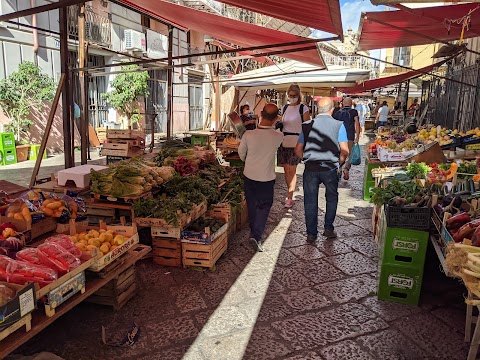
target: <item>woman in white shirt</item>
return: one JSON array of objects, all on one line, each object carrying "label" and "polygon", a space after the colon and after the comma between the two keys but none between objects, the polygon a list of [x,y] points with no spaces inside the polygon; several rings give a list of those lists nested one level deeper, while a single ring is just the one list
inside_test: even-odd
[{"label": "woman in white shirt", "polygon": [[297,84],[293,84],[288,87],[287,93],[288,105],[285,105],[282,110],[282,119],[284,140],[277,153],[277,162],[278,166],[283,166],[288,192],[285,203],[285,207],[289,208],[293,206],[293,194],[296,188],[296,169],[301,160],[295,153],[294,149],[298,138],[302,130],[302,123],[311,119],[308,106],[302,103],[302,97],[300,88]]}]

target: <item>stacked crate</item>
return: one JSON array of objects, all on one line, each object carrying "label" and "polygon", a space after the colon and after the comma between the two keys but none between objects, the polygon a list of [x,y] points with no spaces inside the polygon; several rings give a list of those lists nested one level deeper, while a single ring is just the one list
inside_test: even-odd
[{"label": "stacked crate", "polygon": [[[407,304],[418,304],[420,296],[423,276],[426,252],[428,248],[430,220],[422,217],[430,216],[428,209],[408,209],[396,208],[393,213],[386,207],[382,212],[380,219],[379,240],[379,265],[378,298],[382,300],[397,302]],[[392,219],[396,218],[402,220],[401,227]],[[411,212],[401,214],[394,212],[399,210]],[[408,221],[409,217],[416,221]]]},{"label": "stacked crate", "polygon": [[375,181],[372,174],[372,169],[380,167],[381,163],[379,162],[374,162],[370,161],[367,156],[367,158],[365,158],[364,179],[363,186],[363,198],[365,201],[369,201],[371,197],[372,193],[372,189],[376,188],[375,187]]},{"label": "stacked crate", "polygon": [[102,147],[101,154],[103,156],[107,156],[107,163],[109,157],[124,159],[141,156],[144,154],[145,146],[145,132],[134,130],[111,130],[107,129],[106,134],[106,140]]},{"label": "stacked crate", "polygon": [[17,159],[15,142],[15,138],[13,133],[0,133],[0,165],[8,165],[17,163]]}]

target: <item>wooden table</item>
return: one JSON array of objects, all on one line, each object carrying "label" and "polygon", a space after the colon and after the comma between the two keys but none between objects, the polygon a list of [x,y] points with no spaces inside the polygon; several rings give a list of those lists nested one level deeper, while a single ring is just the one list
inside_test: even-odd
[{"label": "wooden table", "polygon": [[34,189],[52,192],[65,194],[67,191],[71,191],[77,193],[84,193],[89,192],[90,188],[89,187],[85,188],[80,188],[73,186],[62,186],[58,185],[57,181],[53,180],[47,182],[39,184],[34,186]]},{"label": "wooden table", "polygon": [[5,180],[0,180],[0,190],[6,193],[11,197],[14,198],[23,193],[29,190],[28,188],[15,184]]},{"label": "wooden table", "polygon": [[79,292],[65,303],[56,308],[55,315],[51,317],[47,317],[42,310],[37,309],[32,314],[32,326],[30,331],[24,333],[23,328],[18,330],[0,342],[0,359],[4,358],[42,331],[60,317],[66,313],[115,278],[119,274],[142,258],[145,254],[145,245],[138,245],[131,249],[122,257],[116,260],[124,259],[120,266],[113,267],[111,272],[102,272],[98,278],[88,279],[85,286],[86,290],[83,294]]}]

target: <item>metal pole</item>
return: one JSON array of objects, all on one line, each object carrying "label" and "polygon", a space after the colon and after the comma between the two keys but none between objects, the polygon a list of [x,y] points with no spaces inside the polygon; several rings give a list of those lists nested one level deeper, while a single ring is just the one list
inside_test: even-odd
[{"label": "metal pole", "polygon": [[[233,53],[247,50],[249,51],[273,48],[279,48],[288,46],[313,44],[326,41],[337,40],[339,37],[330,37],[332,38],[314,39],[310,39],[293,42],[273,44],[264,45],[251,47],[239,48],[231,50],[223,50],[213,51],[196,54],[191,54],[172,56],[172,60],[179,60],[193,57],[217,55]],[[168,57],[164,58],[154,59],[148,59],[129,62],[125,62],[110,64],[86,67],[81,70],[85,71],[131,65],[136,65],[167,61],[168,61]],[[274,51],[269,51],[264,53],[254,54],[250,55],[253,57],[265,56],[290,52],[300,52],[305,50],[316,49],[316,45],[310,45],[310,46]],[[80,68],[75,70],[80,72]]]},{"label": "metal pole", "polygon": [[407,81],[405,97],[404,114],[404,118],[405,120],[407,115],[408,109],[408,97],[410,86],[410,80]]},{"label": "metal pole", "polygon": [[167,139],[171,139],[172,134],[173,116],[173,66],[172,68],[173,62],[173,27],[169,25],[168,44],[168,64],[169,68],[167,70]]},{"label": "metal pole", "polygon": [[74,161],[72,157],[72,144],[71,121],[71,114],[70,110],[71,106],[71,99],[70,95],[71,91],[70,80],[70,76],[68,66],[68,32],[67,28],[68,14],[68,7],[64,7],[59,10],[60,40],[61,74],[65,77],[65,81],[63,82],[62,97],[63,126],[64,144],[65,168],[69,168],[74,166]]},{"label": "metal pole", "polygon": [[60,1],[44,5],[10,13],[2,15],[0,15],[0,22],[2,22],[13,19],[18,18],[24,17],[43,12],[53,10],[60,8],[61,9],[65,9],[69,6],[84,2],[84,0],[60,0]]},{"label": "metal pole", "polygon": [[[80,100],[80,126],[81,150],[81,164],[83,165],[87,163],[87,136],[88,126],[86,122],[86,113],[88,109],[87,103],[85,95],[85,74],[84,70],[79,72]],[[78,48],[79,68],[83,68],[85,64],[85,4],[84,3],[79,6],[78,23],[78,42],[79,40]]]}]

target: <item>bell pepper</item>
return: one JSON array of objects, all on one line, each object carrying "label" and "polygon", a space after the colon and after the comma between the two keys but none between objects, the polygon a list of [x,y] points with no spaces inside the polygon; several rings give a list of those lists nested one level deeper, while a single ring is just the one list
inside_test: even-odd
[{"label": "bell pepper", "polygon": [[462,226],[453,236],[454,241],[456,242],[460,242],[465,238],[470,239],[470,238],[473,234],[478,226],[480,226],[480,219],[476,219]]}]

